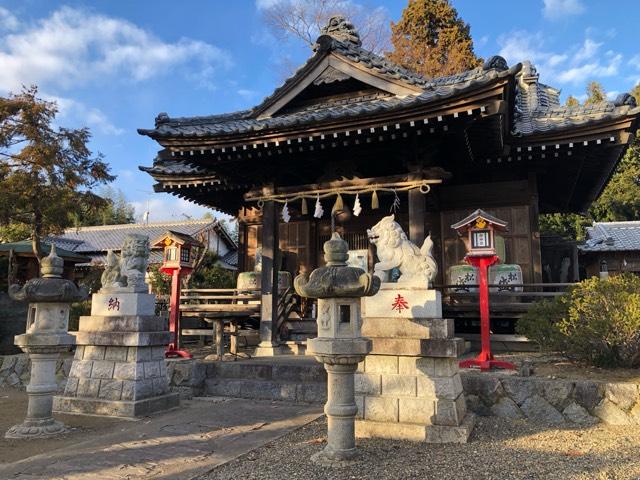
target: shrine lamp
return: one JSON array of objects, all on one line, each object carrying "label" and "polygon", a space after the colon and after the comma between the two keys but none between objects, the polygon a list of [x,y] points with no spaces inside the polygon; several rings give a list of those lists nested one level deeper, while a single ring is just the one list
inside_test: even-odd
[{"label": "shrine lamp", "polygon": [[507,222],[499,219],[487,213],[479,208],[467,217],[451,226],[462,237],[467,236],[465,243],[468,257],[481,256],[492,256],[496,255],[495,240],[495,232],[507,231]]},{"label": "shrine lamp", "polygon": [[163,262],[159,270],[167,274],[172,275],[174,271],[179,271],[181,275],[188,274],[194,269],[197,253],[204,245],[200,242],[187,235],[172,231],[168,231],[152,243],[152,248],[163,248]]}]

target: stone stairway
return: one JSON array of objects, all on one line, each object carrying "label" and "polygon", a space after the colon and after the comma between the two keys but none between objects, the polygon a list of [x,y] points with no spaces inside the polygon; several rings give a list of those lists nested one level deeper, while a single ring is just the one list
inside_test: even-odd
[{"label": "stone stairway", "polygon": [[323,367],[311,357],[299,356],[284,357],[256,358],[247,361],[229,362],[217,362],[209,366],[205,383],[205,395],[212,396],[222,396],[305,403],[324,403],[326,399],[326,372]]}]

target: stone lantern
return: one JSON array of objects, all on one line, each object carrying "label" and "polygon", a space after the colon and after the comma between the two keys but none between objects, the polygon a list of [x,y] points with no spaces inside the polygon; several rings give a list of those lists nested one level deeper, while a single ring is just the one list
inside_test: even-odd
[{"label": "stone lantern", "polygon": [[89,293],[85,288],[79,289],[72,281],[61,278],[64,260],[56,255],[55,246],[51,245],[50,255],[42,259],[41,266],[42,278],[31,279],[22,287],[15,285],[10,287],[9,294],[13,300],[29,302],[26,334],[15,336],[15,344],[29,355],[32,363],[30,381],[27,387],[28,401],[27,415],[23,423],[12,427],[6,433],[5,438],[27,438],[53,435],[66,432],[63,424],[54,420],[52,413],[53,395],[57,388],[55,376],[56,365],[59,354],[75,344],[75,337],[67,333],[69,317],[70,303],[85,299]]},{"label": "stone lantern", "polygon": [[296,292],[301,296],[318,299],[318,337],[309,341],[308,350],[319,362],[323,363],[328,374],[328,392],[325,410],[328,420],[327,445],[324,450],[314,455],[313,459],[319,463],[331,465],[339,465],[354,458],[356,454],[354,425],[357,409],[354,392],[354,374],[358,365],[371,350],[371,340],[361,336],[361,316],[360,309],[361,297],[375,295],[380,287],[380,280],[358,268],[347,266],[348,252],[348,245],[337,233],[333,233],[332,238],[324,244],[326,266],[314,270],[309,276],[299,275],[294,282]]}]

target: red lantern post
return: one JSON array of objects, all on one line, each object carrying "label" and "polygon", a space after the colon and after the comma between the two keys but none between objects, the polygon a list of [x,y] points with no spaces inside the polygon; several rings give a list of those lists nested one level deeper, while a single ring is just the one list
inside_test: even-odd
[{"label": "red lantern post", "polygon": [[481,210],[477,210],[466,218],[452,226],[459,234],[468,233],[468,239],[465,243],[467,247],[467,253],[465,257],[465,261],[478,269],[479,281],[479,297],[481,324],[481,352],[475,359],[465,360],[459,363],[460,368],[479,367],[481,371],[488,371],[492,368],[515,369],[514,365],[508,362],[495,360],[491,351],[490,338],[490,327],[488,270],[490,266],[498,262],[500,258],[496,255],[494,237],[495,231],[503,231],[507,229],[507,223],[496,218]]},{"label": "red lantern post", "polygon": [[189,274],[193,271],[195,257],[192,253],[194,248],[203,248],[202,244],[189,236],[177,232],[169,231],[152,243],[156,246],[162,246],[164,250],[163,261],[160,271],[172,276],[171,287],[169,323],[169,330],[172,337],[164,355],[168,358],[180,357],[185,358],[192,358],[192,354],[180,349],[180,311],[181,277]]}]

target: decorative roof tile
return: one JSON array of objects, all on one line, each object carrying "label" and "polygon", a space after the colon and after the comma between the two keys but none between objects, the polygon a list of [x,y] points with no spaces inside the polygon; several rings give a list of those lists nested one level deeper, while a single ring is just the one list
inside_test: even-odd
[{"label": "decorative roof tile", "polygon": [[627,222],[594,222],[592,227],[587,227],[587,239],[584,244],[579,246],[579,250],[585,253],[590,252],[634,251],[640,251],[640,221],[629,221]]}]

